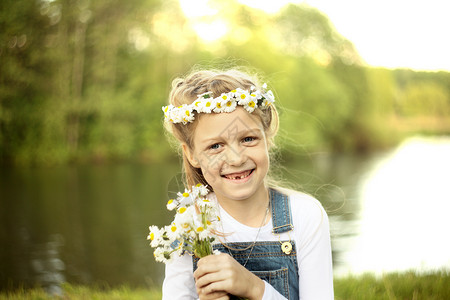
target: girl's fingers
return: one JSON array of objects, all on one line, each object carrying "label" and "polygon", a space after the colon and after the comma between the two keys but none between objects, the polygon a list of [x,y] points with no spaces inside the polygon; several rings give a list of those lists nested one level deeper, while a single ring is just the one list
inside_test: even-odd
[{"label": "girl's fingers", "polygon": [[200,300],[226,300],[230,299],[227,292],[221,291],[217,291],[219,292],[214,292],[207,294],[200,293],[199,296]]},{"label": "girl's fingers", "polygon": [[208,295],[209,294],[217,292],[226,292],[226,293],[230,292],[230,280],[224,280],[220,281],[216,281],[209,284],[203,287],[198,289],[199,293],[202,294]]},{"label": "girl's fingers", "polygon": [[202,288],[208,285],[213,282],[216,282],[225,280],[228,276],[228,272],[224,271],[223,272],[219,272],[207,273],[196,280],[196,287],[198,288]]},{"label": "girl's fingers", "polygon": [[209,273],[217,272],[224,269],[230,256],[226,254],[222,254],[218,255],[210,255],[200,259],[197,264],[197,269],[194,273],[194,276],[196,280],[206,274]]}]

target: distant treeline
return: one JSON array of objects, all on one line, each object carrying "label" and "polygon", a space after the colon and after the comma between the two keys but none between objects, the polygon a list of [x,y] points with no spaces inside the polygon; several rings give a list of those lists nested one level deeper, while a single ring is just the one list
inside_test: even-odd
[{"label": "distant treeline", "polygon": [[338,33],[325,15],[307,5],[290,5],[275,16],[229,1],[215,1],[220,16],[228,25],[228,34],[219,41],[207,43],[199,38],[192,29],[191,22],[183,14],[176,0],[89,1],[9,0],[0,4],[0,164],[25,165],[42,165],[78,162],[121,160],[159,160],[172,155],[162,129],[162,113],[160,107],[165,104],[171,81],[175,76],[185,74],[194,65],[225,67],[236,65],[251,66],[260,72],[276,95],[282,128],[278,142],[282,150],[293,154],[297,149],[339,151],[367,151],[392,145],[407,133],[450,133],[450,72],[420,72],[372,68],[365,66],[352,44]]}]

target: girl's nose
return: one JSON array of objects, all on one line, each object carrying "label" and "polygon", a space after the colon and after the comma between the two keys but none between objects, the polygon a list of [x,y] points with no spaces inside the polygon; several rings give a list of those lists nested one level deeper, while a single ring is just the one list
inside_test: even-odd
[{"label": "girl's nose", "polygon": [[242,147],[236,146],[232,146],[227,149],[226,157],[226,161],[229,165],[238,166],[242,165],[245,161],[246,158],[245,157],[244,149]]}]

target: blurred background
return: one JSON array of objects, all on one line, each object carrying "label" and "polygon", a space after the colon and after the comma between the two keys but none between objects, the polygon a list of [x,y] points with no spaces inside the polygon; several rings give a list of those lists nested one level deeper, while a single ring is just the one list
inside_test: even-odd
[{"label": "blurred background", "polygon": [[154,262],[152,251],[146,240],[149,225],[169,224],[172,215],[164,209],[170,191],[176,191],[180,178],[180,162],[175,148],[171,147],[163,131],[161,106],[165,104],[172,79],[186,73],[194,66],[217,67],[248,66],[260,73],[274,92],[281,117],[281,131],[277,141],[282,175],[299,188],[317,197],[329,213],[336,276],[372,272],[415,270],[419,272],[450,268],[449,214],[450,192],[447,187],[450,176],[450,49],[446,31],[450,26],[444,1],[335,1],[167,0],[92,1],[86,0],[5,0],[0,3],[0,257],[0,290],[39,285],[56,294],[62,282],[112,286],[124,284],[148,287],[161,285],[164,266]]}]

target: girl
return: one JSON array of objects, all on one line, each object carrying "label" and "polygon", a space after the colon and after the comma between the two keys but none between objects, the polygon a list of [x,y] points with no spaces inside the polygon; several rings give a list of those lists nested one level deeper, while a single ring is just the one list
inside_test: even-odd
[{"label": "girl", "polygon": [[269,152],[278,128],[278,115],[274,105],[273,94],[248,75],[236,70],[222,71],[200,71],[192,73],[184,79],[177,79],[173,82],[169,106],[163,107],[167,129],[175,136],[182,146],[183,163],[187,187],[201,183],[207,185],[212,192],[208,195],[218,206],[221,221],[219,243],[213,246],[222,254],[208,256],[198,260],[186,254],[175,259],[166,265],[166,273],[163,285],[163,299],[229,299],[230,295],[254,299],[333,299],[333,284],[331,251],[328,218],[320,203],[308,195],[268,184]]}]

